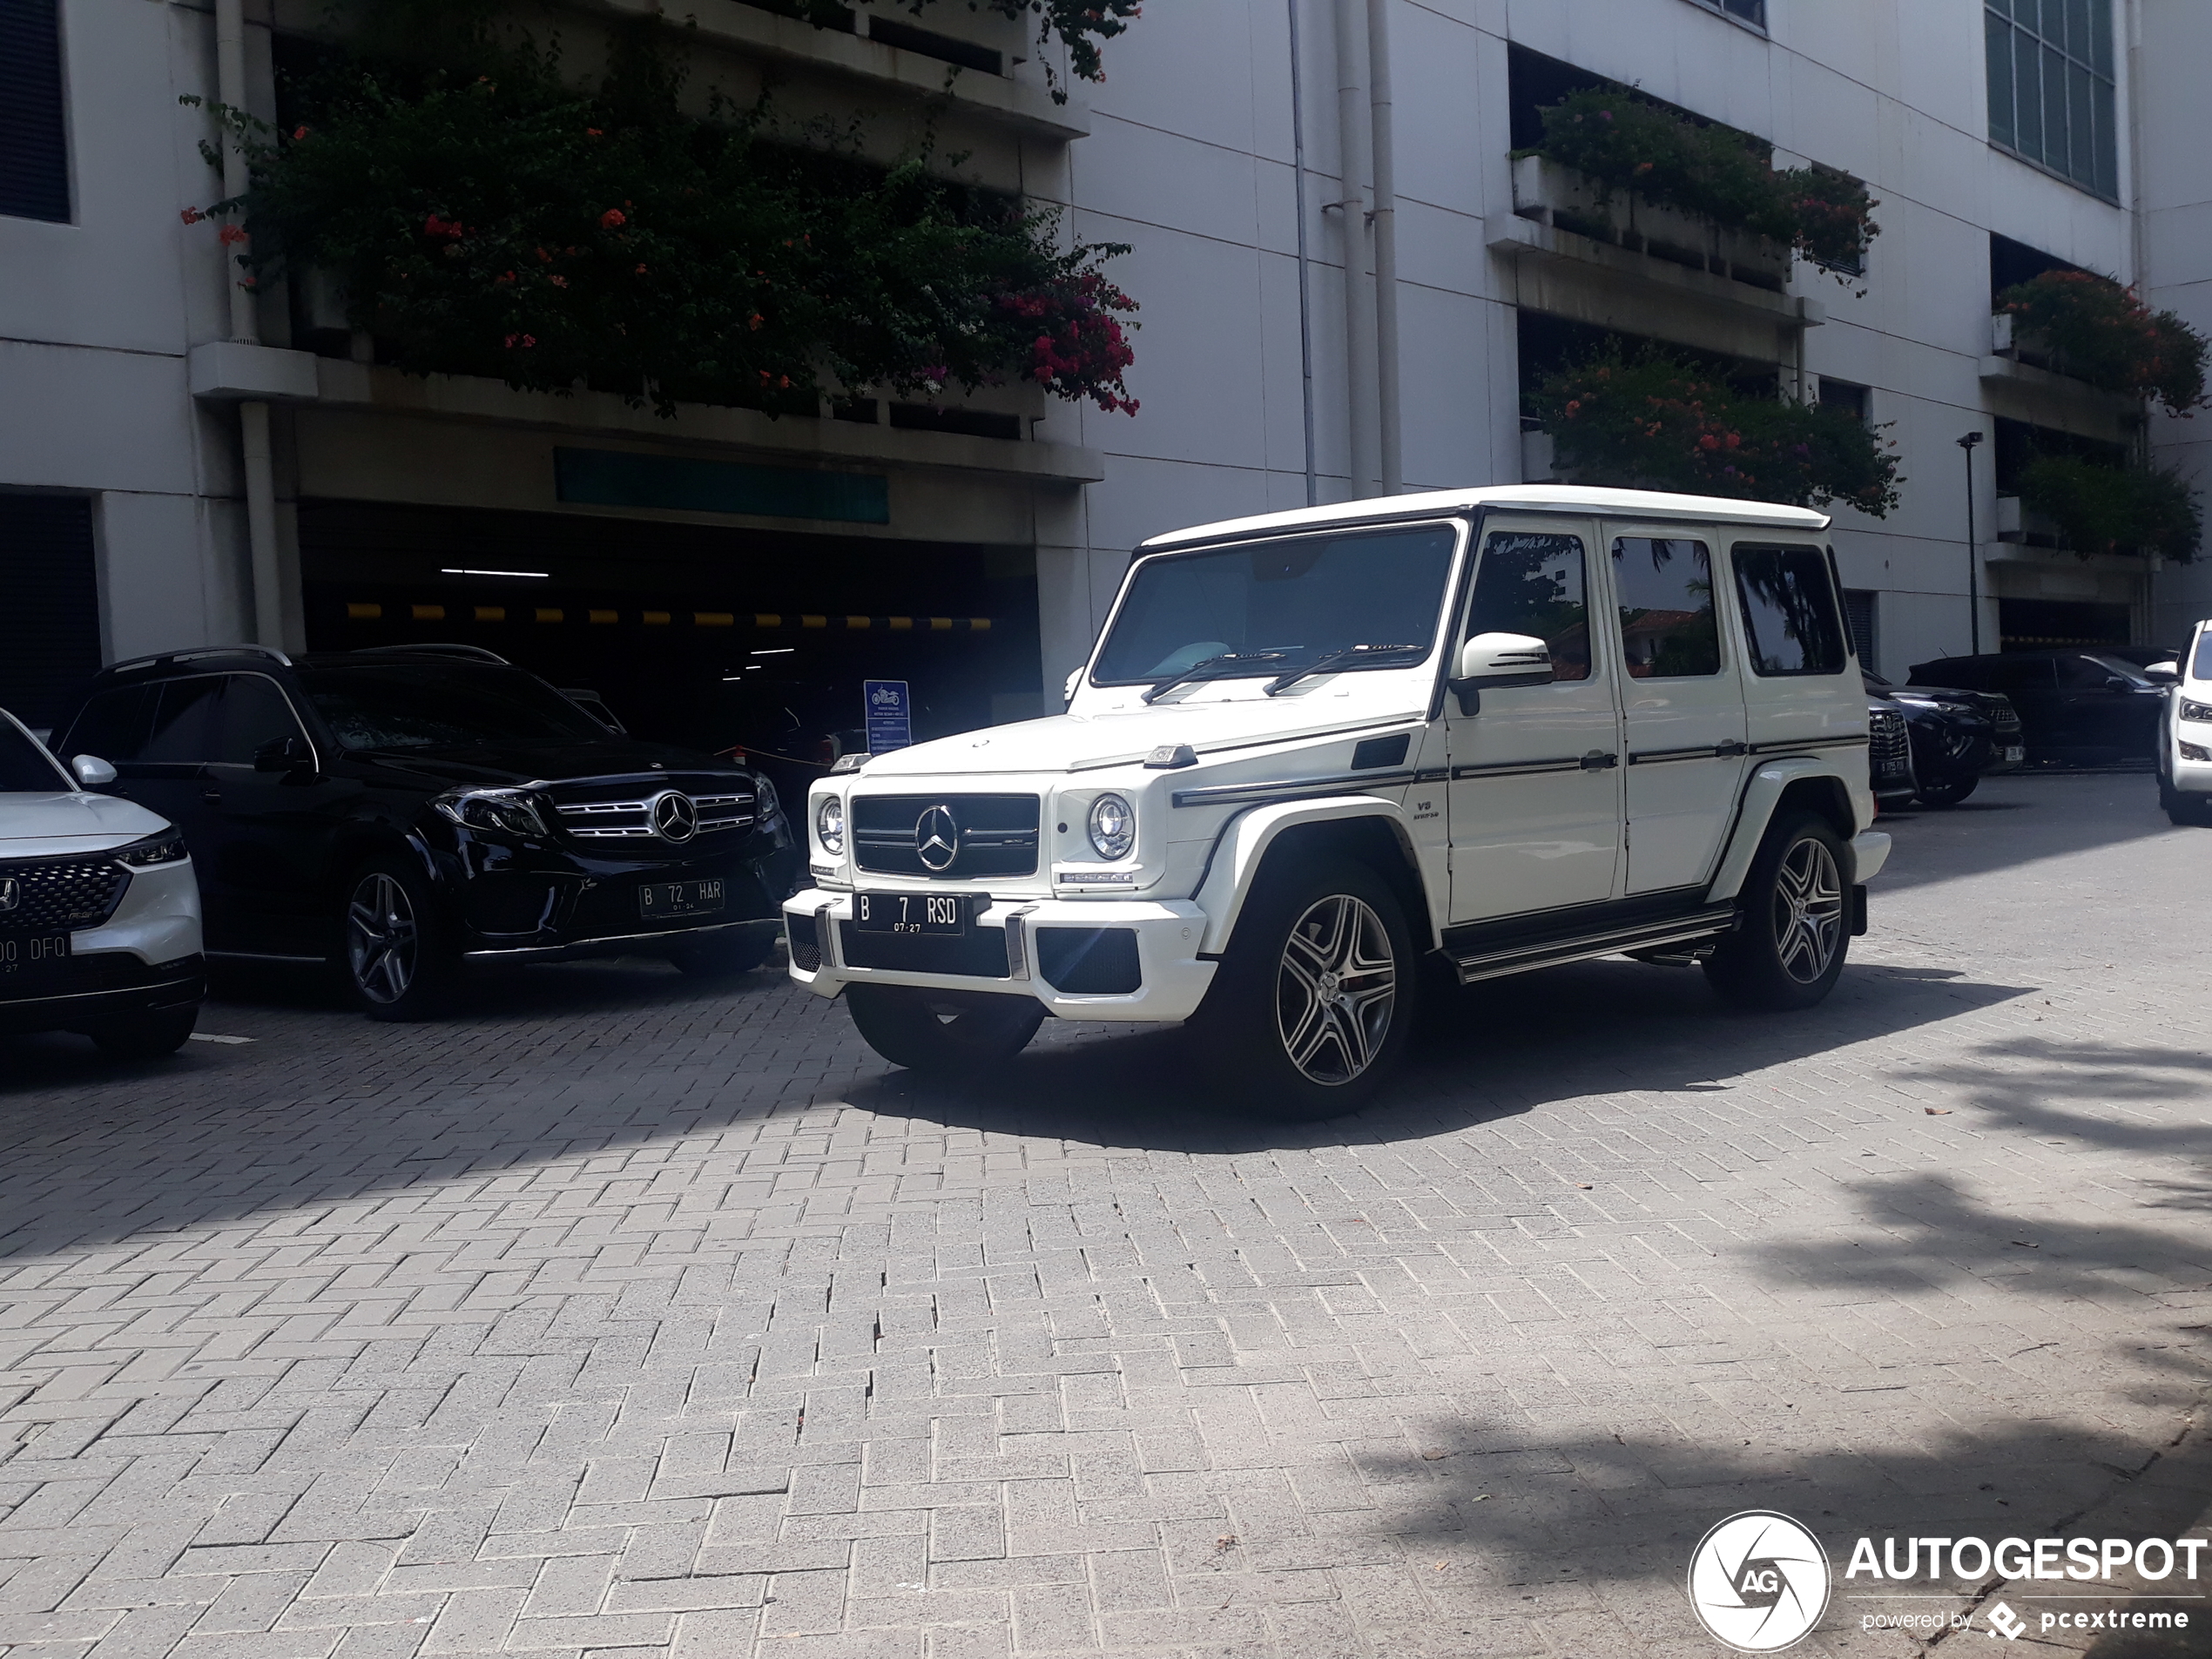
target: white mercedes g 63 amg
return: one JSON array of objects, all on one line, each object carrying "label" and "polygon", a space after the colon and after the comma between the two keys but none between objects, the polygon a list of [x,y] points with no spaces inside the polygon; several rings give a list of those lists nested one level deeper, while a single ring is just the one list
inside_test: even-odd
[{"label": "white mercedes g 63 amg", "polygon": [[861,1035],[887,1060],[922,1071],[968,1071],[1017,1053],[1043,1018],[1197,1022],[1224,1086],[1271,1114],[1311,1119],[1352,1109],[1378,1086],[1406,1045],[1420,959],[1435,953],[1466,982],[1612,954],[1699,963],[1730,1000],[1765,1009],[1810,1007],[1833,988],[1890,838],[1871,830],[1866,701],[1843,619],[1824,515],[1781,505],[1632,491],[1530,485],[1403,496],[1231,521],[1157,537],[1141,547],[1064,714],[844,760],[806,804],[811,884],[785,902],[792,976],[823,996],[845,995]]}]

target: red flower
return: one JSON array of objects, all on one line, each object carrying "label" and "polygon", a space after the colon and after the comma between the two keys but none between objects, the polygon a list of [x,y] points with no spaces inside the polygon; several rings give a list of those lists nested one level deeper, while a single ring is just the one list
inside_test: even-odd
[{"label": "red flower", "polygon": [[295,129],[292,136],[294,142],[302,141],[308,134],[310,130],[306,125],[301,125]]},{"label": "red flower", "polygon": [[552,286],[564,289],[569,287],[568,280],[563,276],[556,274],[549,279]]},{"label": "red flower", "polygon": [[458,220],[447,220],[433,211],[426,219],[424,232],[426,236],[457,241],[466,234],[464,227]]},{"label": "red flower", "polygon": [[188,207],[181,211],[180,219],[185,225],[189,226],[200,222],[206,216],[195,208]]},{"label": "red flower", "polygon": [[509,286],[515,283],[516,280],[516,273],[509,270],[495,279],[495,286]]},{"label": "red flower", "polygon": [[235,225],[225,224],[219,233],[219,239],[224,246],[236,246],[248,241],[247,233]]},{"label": "red flower", "polygon": [[610,208],[601,215],[599,222],[604,229],[615,229],[627,223],[627,217],[621,209]]},{"label": "red flower", "polygon": [[537,342],[533,335],[526,334],[509,334],[505,338],[504,344],[507,349],[515,349],[519,346],[523,348],[534,347]]},{"label": "red flower", "polygon": [[1708,433],[1699,438],[1698,444],[1701,448],[1709,451],[1716,449],[1719,446],[1719,441],[1714,435]]},{"label": "red flower", "polygon": [[641,263],[636,266],[635,273],[642,276],[647,274],[647,266]]},{"label": "red flower", "polygon": [[603,136],[602,129],[593,128],[586,128],[587,136],[594,138]]}]

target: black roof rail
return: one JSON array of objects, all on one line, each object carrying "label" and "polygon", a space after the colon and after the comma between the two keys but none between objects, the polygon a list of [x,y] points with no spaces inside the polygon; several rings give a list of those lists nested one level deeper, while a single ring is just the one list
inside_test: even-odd
[{"label": "black roof rail", "polygon": [[280,649],[259,644],[247,644],[226,646],[197,648],[128,659],[107,665],[99,671],[105,676],[214,658],[246,656],[272,659],[282,665],[292,666],[292,658]]},{"label": "black roof rail", "polygon": [[411,653],[448,657],[512,666],[509,660],[484,647],[463,643],[424,642],[361,648],[351,654]]}]

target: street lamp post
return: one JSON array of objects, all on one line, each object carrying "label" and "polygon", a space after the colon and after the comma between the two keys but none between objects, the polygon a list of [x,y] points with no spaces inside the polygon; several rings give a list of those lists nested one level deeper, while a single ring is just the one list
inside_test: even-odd
[{"label": "street lamp post", "polygon": [[1955,441],[1963,451],[1966,463],[1967,547],[1968,554],[1968,586],[1971,654],[1979,656],[1979,550],[1975,527],[1975,504],[1973,463],[1974,449],[1984,442],[1984,432],[1973,429]]}]

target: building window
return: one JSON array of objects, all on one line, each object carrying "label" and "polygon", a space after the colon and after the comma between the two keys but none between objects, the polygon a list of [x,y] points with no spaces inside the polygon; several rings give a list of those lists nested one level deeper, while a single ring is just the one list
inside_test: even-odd
[{"label": "building window", "polygon": [[1844,590],[1844,596],[1846,626],[1854,651],[1863,669],[1878,673],[1878,591]]},{"label": "building window", "polygon": [[0,705],[35,729],[48,726],[61,715],[78,686],[99,669],[102,658],[91,503],[88,498],[0,493],[0,590],[8,599],[0,608]]},{"label": "building window", "polygon": [[1766,0],[1694,0],[1710,10],[1716,10],[1763,30],[1766,28]]},{"label": "building window", "polygon": [[1991,139],[1995,144],[2108,199],[2118,199],[2114,25],[2111,0],[1987,0],[1985,14]]},{"label": "building window", "polygon": [[1848,409],[1862,424],[1871,423],[1871,395],[1869,388],[1865,386],[1821,375],[1818,380],[1818,401],[1822,406]]},{"label": "building window", "polygon": [[62,84],[58,0],[0,0],[0,215],[67,223],[71,212]]}]

